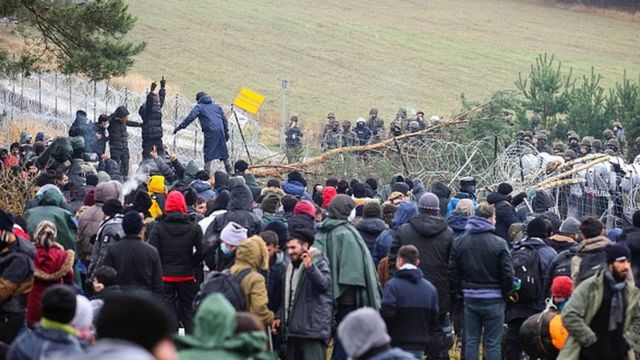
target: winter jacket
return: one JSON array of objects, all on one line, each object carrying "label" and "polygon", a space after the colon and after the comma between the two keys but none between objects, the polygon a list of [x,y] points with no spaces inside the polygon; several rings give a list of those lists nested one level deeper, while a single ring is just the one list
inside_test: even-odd
[{"label": "winter jacket", "polygon": [[275,258],[270,260],[269,270],[262,272],[263,275],[267,281],[268,298],[269,300],[268,306],[270,310],[276,313],[281,305],[284,292],[284,279],[286,270],[289,263],[288,259],[282,251],[278,251],[275,256]]},{"label": "winter jacket", "polygon": [[46,289],[54,285],[64,283],[71,286],[73,279],[73,267],[75,255],[72,250],[64,250],[59,244],[55,243],[48,249],[40,246],[36,247],[36,256],[34,260],[34,279],[32,289],[28,296],[27,309],[27,324],[33,324],[39,321],[41,317],[41,302],[42,296]]},{"label": "winter jacket", "polygon": [[302,200],[306,200],[313,201],[312,197],[307,193],[304,185],[298,181],[290,181],[286,180],[283,184],[283,191],[287,194],[292,195]]},{"label": "winter jacket", "polygon": [[453,239],[453,233],[442,218],[428,215],[423,213],[419,213],[402,226],[397,231],[397,235],[390,251],[389,258],[389,265],[392,272],[395,272],[395,262],[399,248],[405,245],[413,245],[418,249],[420,262],[418,266],[425,278],[438,289],[438,307],[442,315],[451,312],[450,287],[447,270]]},{"label": "winter jacket", "polygon": [[205,298],[196,312],[193,321],[193,335],[177,336],[174,340],[179,353],[179,360],[186,360],[215,359],[236,360],[252,359],[261,360],[274,359],[273,355],[266,351],[266,332],[254,332],[235,334],[237,325],[235,309],[222,294],[213,294]]},{"label": "winter jacket", "polygon": [[[308,269],[299,263],[299,280],[296,288],[292,287],[292,277],[294,265],[290,263],[286,270],[284,291],[283,312],[286,312],[285,335],[289,337],[310,339],[321,339],[327,345],[331,337],[332,316],[333,312],[332,283],[329,263],[319,250],[315,248],[311,248],[314,257],[312,266]],[[288,308],[284,308],[285,304],[288,304]],[[291,303],[292,294],[294,298]]]},{"label": "winter jacket", "polygon": [[392,279],[386,285],[383,292],[382,307],[380,312],[387,325],[388,332],[391,337],[391,345],[410,351],[420,351],[426,349],[431,331],[436,328],[438,320],[438,290],[428,281],[423,278],[422,270],[415,268],[404,268],[395,272]]},{"label": "winter jacket", "polygon": [[48,220],[54,223],[57,229],[57,236],[56,241],[66,249],[75,250],[75,244],[77,228],[73,219],[73,215],[70,211],[66,210],[66,205],[62,195],[54,189],[46,190],[42,195],[42,199],[39,206],[27,210],[24,214],[24,218],[27,223],[27,230],[32,237],[38,224],[44,220]]},{"label": "winter jacket", "polygon": [[68,131],[69,137],[84,137],[87,132],[88,126],[89,128],[89,123],[87,118],[87,114],[83,111],[79,111],[76,113],[76,117]]},{"label": "winter jacket", "polygon": [[78,338],[66,332],[51,329],[39,328],[32,332],[25,332],[18,336],[12,344],[7,354],[7,359],[12,360],[56,359],[61,359],[70,356],[79,355],[84,352]]},{"label": "winter jacket", "polygon": [[141,123],[133,121],[120,119],[112,115],[107,129],[109,136],[109,145],[111,150],[117,150],[125,153],[129,153],[128,144],[128,139],[127,126],[132,127],[140,127],[143,125]]},{"label": "winter jacket", "polygon": [[382,231],[376,239],[372,256],[375,266],[377,267],[380,261],[389,254],[389,251],[392,245],[395,234],[394,230],[396,230],[401,226],[409,221],[418,212],[416,204],[412,202],[403,202],[398,207],[392,220],[391,227],[393,229],[389,229]]},{"label": "winter jacket", "polygon": [[126,235],[122,240],[109,248],[103,264],[115,268],[118,274],[118,284],[124,290],[144,289],[152,292],[155,294],[161,294],[163,289],[162,276],[162,270],[158,250],[154,247],[146,243],[138,236]]},{"label": "winter jacket", "polygon": [[398,348],[393,348],[377,354],[371,357],[366,360],[415,360],[415,356],[412,354]]},{"label": "winter jacket", "polygon": [[258,199],[261,194],[262,190],[262,189],[258,184],[253,174],[247,173],[241,173],[243,174],[238,174],[243,177],[245,181],[245,183],[249,188],[251,191],[252,195],[252,199],[254,200]]},{"label": "winter jacket", "polygon": [[456,207],[458,203],[461,199],[469,199],[472,201],[474,213],[478,206],[476,199],[474,194],[472,194],[460,191],[453,197],[449,200],[447,208],[447,215],[448,215],[454,212]]},{"label": "winter jacket", "polygon": [[506,243],[503,239],[493,234],[494,226],[486,219],[474,216],[469,218],[466,229],[466,233],[453,241],[448,268],[452,292],[459,295],[463,289],[484,289],[499,290],[505,298],[512,290],[514,272],[513,271],[512,259]]},{"label": "winter jacket", "polygon": [[623,244],[627,246],[631,251],[632,255],[632,259],[636,259],[632,263],[632,269],[635,280],[636,286],[640,286],[640,228],[632,227],[625,229],[618,239],[618,242]]},{"label": "winter jacket", "polygon": [[137,344],[125,340],[106,338],[104,338],[97,341],[95,345],[87,347],[86,353],[76,357],[71,357],[71,360],[106,360],[119,359],[142,360],[155,360],[156,358],[144,348]]},{"label": "winter jacket", "polygon": [[578,248],[578,244],[574,244],[573,246],[557,254],[549,265],[549,267],[545,276],[543,287],[544,299],[551,297],[551,286],[553,281],[555,277],[560,276],[567,276],[571,277],[571,262],[573,257],[576,253]]},{"label": "winter jacket", "polygon": [[438,196],[440,204],[440,213],[443,217],[447,216],[447,209],[449,201],[451,195],[451,191],[449,187],[445,184],[440,182],[437,182],[431,185],[431,192]]},{"label": "winter jacket", "polygon": [[200,180],[194,180],[189,186],[194,189],[199,197],[205,200],[213,200],[218,195],[213,191],[209,182]]},{"label": "winter jacket", "polygon": [[558,253],[559,253],[572,247],[577,243],[574,238],[570,236],[564,235],[562,233],[558,233],[553,235],[547,239],[546,243],[554,249]]},{"label": "winter jacket", "polygon": [[[598,334],[594,333],[590,326],[602,303],[605,283],[604,271],[600,270],[596,275],[584,281],[574,289],[571,297],[562,310],[562,317],[563,323],[569,333],[569,337],[561,350],[557,359],[562,360],[578,360],[582,349],[596,343]],[[633,285],[632,278],[628,277],[624,293],[624,302],[625,308],[623,326],[623,336],[630,348],[627,355],[627,359],[635,359],[634,352],[640,352],[640,291]]]},{"label": "winter jacket", "polygon": [[78,218],[79,228],[76,241],[77,257],[86,264],[90,263],[93,250],[93,246],[91,240],[97,233],[104,219],[104,214],[102,210],[103,203],[111,199],[120,199],[122,196],[122,185],[116,181],[108,181],[97,185],[94,194],[94,198],[97,203],[81,213]]},{"label": "winter jacket", "polygon": [[210,96],[206,95],[201,97],[197,104],[186,118],[182,122],[177,129],[184,129],[197,118],[199,119],[201,128],[204,134],[204,158],[205,162],[211,161],[217,159],[228,159],[229,156],[226,144],[226,140],[229,136],[227,119],[223,111],[219,105],[213,102],[213,100]]},{"label": "winter jacket", "polygon": [[93,245],[93,249],[91,257],[91,262],[88,269],[87,276],[88,279],[92,279],[93,273],[103,262],[110,247],[121,240],[125,236],[122,224],[123,216],[119,214],[108,218],[103,221],[100,226]]},{"label": "winter jacket", "polygon": [[268,325],[272,323],[274,319],[274,313],[268,309],[268,298],[265,278],[258,271],[268,269],[269,255],[264,240],[258,236],[254,236],[240,243],[236,251],[236,262],[231,268],[231,274],[236,275],[246,269],[251,269],[250,273],[244,277],[240,283],[241,288],[245,297],[246,305],[246,310],[255,315],[264,325]]},{"label": "winter jacket", "polygon": [[[574,286],[575,287],[584,279],[590,275],[581,273],[581,263],[585,257],[589,257],[593,259],[595,257],[600,259],[602,268],[606,267],[606,255],[604,252],[606,247],[613,243],[605,236],[598,236],[594,238],[584,239],[579,243],[576,253],[571,260],[571,276]],[[589,265],[594,266],[594,263]]]},{"label": "winter jacket", "polygon": [[172,212],[159,217],[149,236],[149,244],[157,248],[159,253],[162,266],[163,278],[166,282],[171,277],[188,277],[194,275],[193,269],[197,265],[202,262],[205,250],[202,231],[198,225],[192,221],[186,213]]},{"label": "winter jacket", "polygon": [[518,222],[516,216],[515,210],[511,203],[511,197],[500,193],[495,192],[489,194],[487,197],[487,202],[495,207],[496,220],[495,229],[496,227],[495,234],[508,241],[509,241],[508,233],[510,226],[514,223]]},{"label": "winter jacket", "polygon": [[[540,277],[538,280],[540,285],[544,287],[544,281],[552,262],[557,255],[556,251],[545,243],[545,241],[539,238],[535,238],[527,237],[515,245],[531,246],[538,252],[539,258],[539,273]],[[508,303],[505,320],[508,322],[514,319],[525,319],[532,315],[542,311],[545,307],[545,295],[542,287],[537,301],[519,301],[515,303]]]},{"label": "winter jacket", "polygon": [[397,173],[392,176],[390,182],[387,184],[383,186],[378,195],[382,202],[386,201],[392,193],[393,185],[397,182],[409,183],[409,182],[406,176],[405,176],[401,173]]},{"label": "winter jacket", "polygon": [[239,185],[233,187],[230,191],[231,198],[227,207],[228,211],[216,217],[208,228],[205,234],[205,242],[210,246],[217,248],[219,241],[219,236],[221,232],[228,223],[232,221],[246,228],[248,237],[256,235],[261,231],[262,223],[260,219],[253,213],[252,200],[252,196],[249,188],[245,185]]},{"label": "winter jacket", "polygon": [[143,121],[142,124],[142,142],[154,143],[160,141],[160,144],[163,136],[162,123],[162,113],[161,109],[165,101],[166,91],[165,89],[160,89],[158,93],[160,104],[160,109],[154,108],[154,99],[156,94],[150,91],[147,95],[146,101],[139,109],[139,114]]},{"label": "winter jacket", "polygon": [[331,268],[332,280],[332,295],[335,303],[347,291],[355,290],[357,294],[356,298],[361,302],[357,306],[368,306],[376,309],[380,309],[380,289],[375,268],[366,246],[358,232],[348,221],[329,218],[318,225],[314,244],[327,256]]},{"label": "winter jacket", "polygon": [[35,256],[35,249],[32,243],[21,238],[17,238],[16,242],[9,246],[8,251],[4,251],[0,252],[0,285],[0,313],[24,314],[26,307],[28,294],[32,288],[34,269],[33,260]]},{"label": "winter jacket", "polygon": [[455,238],[461,235],[466,231],[465,228],[469,217],[459,215],[455,213],[455,212],[446,217],[446,222],[449,227],[453,232]]},{"label": "winter jacket", "polygon": [[363,218],[355,227],[360,234],[371,254],[373,254],[375,244],[377,238],[383,231],[388,229],[387,225],[386,225],[382,219],[376,218]]},{"label": "winter jacket", "polygon": [[102,156],[106,152],[107,134],[107,129],[97,123],[90,123],[87,135],[85,139],[85,153],[94,153],[98,155],[98,157]]}]

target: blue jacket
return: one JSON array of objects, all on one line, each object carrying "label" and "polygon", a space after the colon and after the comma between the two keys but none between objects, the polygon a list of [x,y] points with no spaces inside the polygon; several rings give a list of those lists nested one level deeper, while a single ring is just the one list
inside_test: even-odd
[{"label": "blue jacket", "polygon": [[212,200],[216,198],[217,194],[212,190],[211,186],[208,182],[200,180],[195,180],[191,183],[190,187],[197,192],[198,197],[200,197],[206,200]]},{"label": "blue jacket", "polygon": [[229,159],[226,143],[228,136],[228,123],[225,115],[220,106],[216,104],[210,96],[204,95],[198,102],[198,103],[178,127],[178,129],[184,129],[198,117],[205,138],[204,145],[204,156],[205,162],[217,159]]},{"label": "blue jacket", "polygon": [[423,278],[423,272],[419,269],[408,269],[404,268],[395,272],[393,277],[384,288],[382,306],[380,312],[387,325],[392,345],[411,351],[425,350],[431,331],[436,328],[438,315],[438,293],[436,289],[430,282]]},{"label": "blue jacket", "polygon": [[307,193],[303,184],[298,181],[290,181],[286,180],[283,184],[282,188],[285,193],[291,195],[295,196],[301,199],[306,200],[313,201],[312,196]]},{"label": "blue jacket", "polygon": [[392,220],[392,229],[388,229],[379,234],[375,242],[373,249],[372,256],[374,264],[377,267],[381,259],[388,255],[393,241],[393,230],[397,230],[402,225],[406,223],[418,213],[416,204],[412,202],[404,202],[399,205]]},{"label": "blue jacket", "polygon": [[7,359],[16,360],[26,360],[38,359],[61,358],[82,354],[84,353],[78,339],[70,334],[55,330],[39,328],[32,332],[24,332],[17,338],[11,346],[7,355]]},{"label": "blue jacket", "polygon": [[450,199],[447,208],[447,215],[452,214],[455,209],[458,203],[461,199],[468,199],[472,200],[474,213],[478,206],[476,199],[474,194],[472,194],[464,192],[458,192],[455,196]]}]

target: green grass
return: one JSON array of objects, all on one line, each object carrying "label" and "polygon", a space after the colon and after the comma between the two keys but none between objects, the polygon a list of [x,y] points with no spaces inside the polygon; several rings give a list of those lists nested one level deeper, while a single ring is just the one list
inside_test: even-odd
[{"label": "green grass", "polygon": [[515,0],[324,0],[231,0],[209,1],[179,0],[131,0],[129,9],[139,18],[132,37],[148,42],[147,50],[137,58],[133,71],[150,78],[165,76],[191,96],[203,88],[221,103],[230,103],[242,86],[247,86],[267,95],[264,111],[280,111],[280,79],[290,79],[292,86],[288,95],[289,112],[302,115],[302,120],[317,121],[325,119],[327,111],[335,111],[339,120],[366,116],[370,107],[378,107],[383,118],[389,121],[400,106],[424,110],[427,115],[435,114],[448,115],[459,108],[459,95],[464,92],[471,99],[483,100],[496,90],[513,87],[519,72],[527,73],[538,53],[552,53],[576,74],[588,73],[592,66],[604,76],[603,85],[610,86],[622,79],[624,69],[635,79],[640,73],[640,24],[611,18],[541,6]]}]

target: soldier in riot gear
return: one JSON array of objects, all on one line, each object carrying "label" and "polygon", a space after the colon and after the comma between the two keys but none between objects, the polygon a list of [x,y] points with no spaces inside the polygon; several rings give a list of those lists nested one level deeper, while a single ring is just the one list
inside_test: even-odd
[{"label": "soldier in riot gear", "polygon": [[424,118],[424,113],[423,111],[419,111],[416,113],[416,117],[415,121],[418,122],[419,126],[419,131],[426,129],[427,125],[427,124]]},{"label": "soldier in riot gear", "polygon": [[359,118],[356,122],[356,126],[353,130],[353,133],[355,133],[355,141],[354,145],[367,145],[371,137],[372,133],[370,129],[366,126],[366,122],[364,118]]},{"label": "soldier in riot gear", "polygon": [[396,120],[391,124],[389,133],[389,137],[394,137],[399,136],[403,134],[402,126],[401,122],[400,122]]},{"label": "soldier in riot gear", "polygon": [[375,134],[378,128],[378,123],[381,122],[384,124],[384,120],[379,117],[378,114],[378,109],[376,108],[372,108],[369,112],[369,117],[366,123],[366,125],[375,136]]},{"label": "soldier in riot gear", "polygon": [[592,151],[593,153],[597,154],[602,153],[603,149],[601,140],[597,139],[593,139],[591,143]]},{"label": "soldier in riot gear", "polygon": [[591,154],[591,140],[590,138],[585,136],[582,140],[580,145],[579,156],[582,157]]},{"label": "soldier in riot gear", "polygon": [[287,156],[288,162],[291,163],[298,161],[302,152],[302,139],[304,135],[300,128],[298,126],[298,116],[292,116],[290,120],[290,125],[285,134],[286,138]]},{"label": "soldier in riot gear", "polygon": [[548,139],[547,140],[547,135],[543,133],[541,133],[537,135],[537,148],[538,152],[545,152],[549,154],[552,154],[553,152],[547,143]]},{"label": "soldier in riot gear", "polygon": [[357,144],[355,134],[352,132],[351,125],[350,121],[346,120],[345,119],[342,123],[342,142],[341,146],[346,147],[353,146]]},{"label": "soldier in riot gear", "polygon": [[572,161],[572,160],[576,159],[577,154],[572,150],[570,148],[563,153],[563,157],[566,162]]},{"label": "soldier in riot gear", "polygon": [[624,128],[621,122],[617,121],[612,124],[613,136],[618,141],[619,145],[619,151],[621,154],[625,154],[628,152],[627,149],[627,143]]},{"label": "soldier in riot gear", "polygon": [[614,137],[613,132],[611,129],[605,129],[602,134],[604,142],[606,143],[606,142]]},{"label": "soldier in riot gear", "polygon": [[533,145],[533,133],[530,131],[525,131],[523,135],[523,141],[529,144]]},{"label": "soldier in riot gear", "polygon": [[327,116],[327,122],[324,127],[322,135],[322,141],[324,141],[326,135],[330,130],[332,126],[332,123],[335,119],[335,115],[333,112],[329,112]]},{"label": "soldier in riot gear", "polygon": [[329,150],[337,148],[341,145],[341,137],[340,123],[334,118],[330,123],[328,129],[325,134],[323,138],[322,146],[323,150]]},{"label": "soldier in riot gear", "polygon": [[578,134],[573,131],[570,131],[567,136],[568,142],[567,149],[573,150],[576,155],[580,152],[580,146],[579,142],[580,140]]},{"label": "soldier in riot gear", "polygon": [[619,156],[623,155],[620,152],[620,145],[617,139],[613,138],[609,140],[608,140],[605,146],[606,149],[612,151],[614,156]]},{"label": "soldier in riot gear", "polygon": [[563,143],[559,142],[558,142],[554,144],[553,149],[553,155],[562,156],[565,150],[565,146]]}]

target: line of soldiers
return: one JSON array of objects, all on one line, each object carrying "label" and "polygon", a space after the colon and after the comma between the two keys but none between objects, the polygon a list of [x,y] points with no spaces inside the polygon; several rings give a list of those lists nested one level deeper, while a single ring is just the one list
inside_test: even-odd
[{"label": "line of soldiers", "polygon": [[532,145],[540,152],[544,152],[563,157],[568,161],[591,154],[601,153],[624,158],[630,163],[633,163],[635,159],[640,153],[640,137],[635,139],[633,148],[629,149],[624,132],[624,128],[620,122],[614,122],[611,129],[603,130],[602,139],[597,139],[591,136],[585,136],[581,139],[577,132],[572,130],[568,131],[566,135],[567,143],[565,144],[559,141],[554,143],[553,147],[549,147],[548,140],[549,135],[546,130],[528,131],[520,131],[518,134],[518,140]]}]

